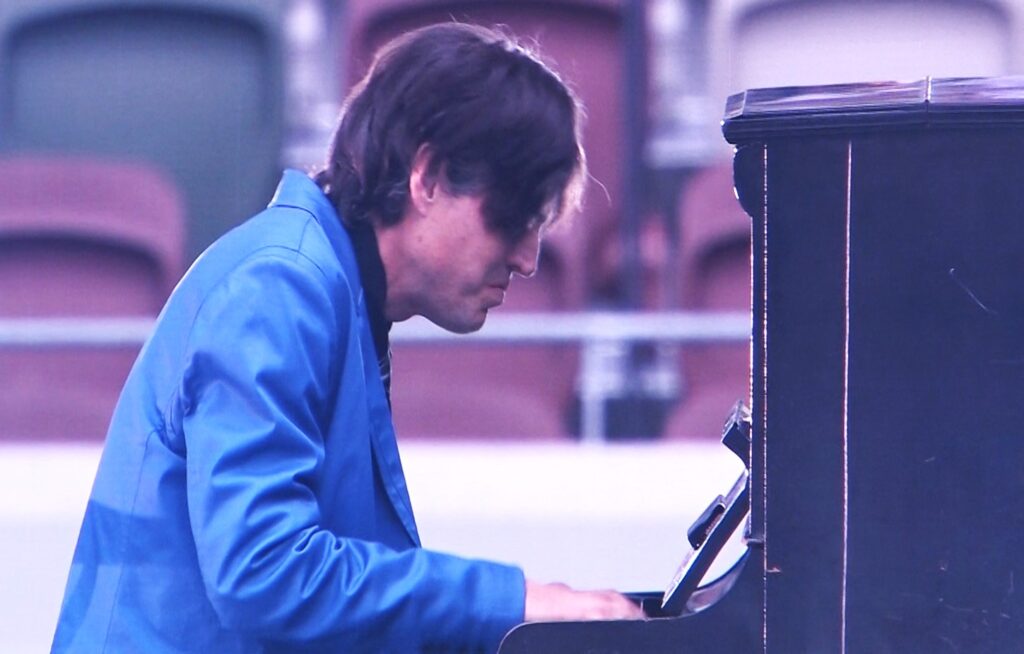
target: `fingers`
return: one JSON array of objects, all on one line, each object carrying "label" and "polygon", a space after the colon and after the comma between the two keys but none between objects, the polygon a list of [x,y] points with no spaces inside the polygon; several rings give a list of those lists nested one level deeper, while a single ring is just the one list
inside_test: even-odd
[{"label": "fingers", "polygon": [[574,591],[564,584],[539,584],[527,581],[525,620],[529,621],[606,620],[641,619],[646,617],[640,607],[621,594],[611,590],[595,591]]},{"label": "fingers", "polygon": [[618,592],[607,590],[609,591],[597,591],[586,593],[576,593],[580,595],[589,595],[593,603],[591,610],[584,618],[594,620],[610,620],[643,619],[645,615],[639,606]]}]

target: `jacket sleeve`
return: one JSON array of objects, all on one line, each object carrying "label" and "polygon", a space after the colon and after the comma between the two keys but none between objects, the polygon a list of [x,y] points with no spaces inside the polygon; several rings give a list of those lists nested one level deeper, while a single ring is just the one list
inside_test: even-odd
[{"label": "jacket sleeve", "polygon": [[493,652],[505,632],[523,619],[524,575],[517,567],[469,560],[416,548],[398,552],[378,543],[340,537],[323,528],[315,491],[325,453],[321,426],[327,424],[334,399],[331,380],[341,365],[347,330],[355,328],[334,309],[337,302],[351,302],[345,282],[331,284],[319,269],[296,251],[253,257],[223,279],[204,301],[189,337],[188,360],[183,385],[189,515],[206,592],[225,627],[277,642],[331,639],[340,651],[411,652],[428,646]]}]

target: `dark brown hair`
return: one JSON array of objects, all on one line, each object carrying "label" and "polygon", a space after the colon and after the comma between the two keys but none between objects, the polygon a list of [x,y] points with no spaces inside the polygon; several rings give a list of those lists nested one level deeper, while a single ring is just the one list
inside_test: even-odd
[{"label": "dark brown hair", "polygon": [[450,23],[425,27],[396,38],[379,50],[368,73],[354,88],[345,102],[326,166],[315,178],[347,222],[378,220],[385,225],[397,224],[406,208],[411,163],[421,145],[430,148],[430,173],[439,174],[448,193],[481,195],[487,224],[508,240],[518,239],[537,223],[554,220],[578,208],[587,166],[580,142],[582,107],[573,92],[539,57],[504,33],[474,25]]}]

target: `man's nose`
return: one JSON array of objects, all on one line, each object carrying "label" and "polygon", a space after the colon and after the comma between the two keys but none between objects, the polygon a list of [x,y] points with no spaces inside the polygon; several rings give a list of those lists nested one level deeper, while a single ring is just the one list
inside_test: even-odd
[{"label": "man's nose", "polygon": [[509,265],[512,271],[521,276],[527,278],[532,277],[537,270],[540,250],[541,240],[539,232],[531,229],[526,235],[513,249],[510,256]]}]

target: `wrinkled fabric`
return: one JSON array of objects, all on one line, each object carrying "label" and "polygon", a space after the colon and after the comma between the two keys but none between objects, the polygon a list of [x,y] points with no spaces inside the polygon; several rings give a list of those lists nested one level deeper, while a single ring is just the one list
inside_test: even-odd
[{"label": "wrinkled fabric", "polygon": [[421,549],[368,324],[363,293],[351,244],[332,207],[314,183],[300,172],[288,171],[268,209],[223,237],[198,259],[174,291],[131,372],[114,414],[74,557],[53,646],[54,652],[357,652],[494,651],[502,635],[523,618],[524,580],[519,568],[446,555]]}]

